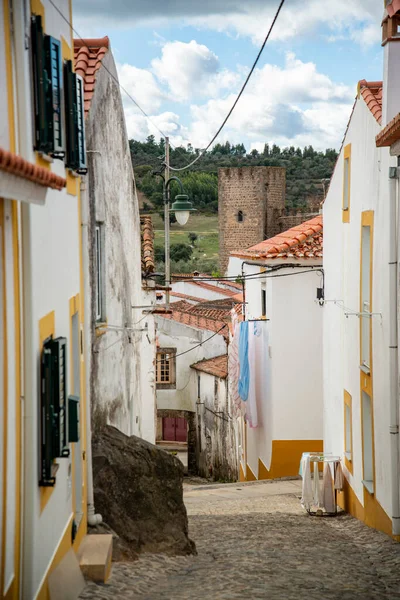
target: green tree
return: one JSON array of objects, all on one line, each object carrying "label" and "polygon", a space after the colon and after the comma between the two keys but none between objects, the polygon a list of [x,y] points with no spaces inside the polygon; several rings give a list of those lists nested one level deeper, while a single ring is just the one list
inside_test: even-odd
[{"label": "green tree", "polygon": [[170,250],[170,254],[171,260],[176,261],[189,261],[193,253],[193,249],[188,244],[182,243],[172,244]]},{"label": "green tree", "polygon": [[198,237],[197,233],[193,232],[189,232],[188,235],[189,240],[192,245],[194,246],[196,241],[198,240]]}]

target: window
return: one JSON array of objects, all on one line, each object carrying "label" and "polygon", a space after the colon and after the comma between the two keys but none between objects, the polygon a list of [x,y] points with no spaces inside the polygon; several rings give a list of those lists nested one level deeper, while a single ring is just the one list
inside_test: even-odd
[{"label": "window", "polygon": [[62,90],[63,84],[61,66],[61,46],[59,41],[50,36],[44,34],[42,26],[42,20],[40,16],[33,15],[31,19],[32,72],[34,103],[34,149],[57,158],[63,159],[65,155],[62,127]]},{"label": "window", "polygon": [[105,322],[106,317],[105,306],[104,264],[104,228],[102,224],[96,224],[95,231],[95,246],[96,268],[96,322]]},{"label": "window", "polygon": [[267,285],[263,284],[261,286],[261,315],[262,317],[266,317],[266,286]]},{"label": "window", "polygon": [[240,223],[244,221],[244,215],[243,211],[239,210],[241,211],[238,211],[237,216],[237,221]]},{"label": "window", "polygon": [[344,391],[344,418],[345,458],[345,464],[349,471],[353,474],[352,439],[352,398],[350,394],[346,391]]},{"label": "window", "polygon": [[77,76],[73,71],[72,61],[68,60],[64,62],[65,111],[66,133],[66,166],[80,174],[87,174],[86,161],[86,153],[84,127],[84,110],[83,106],[84,96],[83,82],[81,77]]},{"label": "window", "polygon": [[348,223],[350,220],[350,203],[351,165],[351,144],[348,144],[344,149],[343,179],[343,195],[342,212],[343,210],[342,221]]},{"label": "window", "polygon": [[361,394],[362,400],[362,433],[363,455],[363,483],[367,490],[372,494],[374,491],[374,469],[373,446],[372,403],[370,395],[363,390]]},{"label": "window", "polygon": [[365,373],[369,373],[371,369],[371,334],[372,324],[370,315],[371,309],[371,298],[372,238],[371,228],[372,222],[372,211],[367,211],[362,214],[361,245],[361,256],[360,309],[361,314],[360,318],[361,336],[361,353],[360,362],[361,368]]},{"label": "window", "polygon": [[156,387],[159,389],[171,389],[176,387],[176,348],[162,348],[157,352],[156,361]]}]

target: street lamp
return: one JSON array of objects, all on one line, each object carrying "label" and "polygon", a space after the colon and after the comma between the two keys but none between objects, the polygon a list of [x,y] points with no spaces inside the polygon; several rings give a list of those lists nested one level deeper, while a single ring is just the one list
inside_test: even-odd
[{"label": "street lamp", "polygon": [[[155,173],[163,178],[164,221],[165,233],[165,275],[166,297],[166,310],[169,310],[170,298],[169,288],[171,283],[170,278],[170,222],[169,218],[170,212],[174,212],[179,225],[185,225],[189,219],[190,213],[197,210],[193,208],[192,204],[189,200],[188,195],[184,194],[183,185],[179,178],[174,176],[167,179],[160,173]],[[169,187],[172,181],[176,181],[179,184],[181,193],[175,197],[175,200],[170,209],[169,191]]]}]

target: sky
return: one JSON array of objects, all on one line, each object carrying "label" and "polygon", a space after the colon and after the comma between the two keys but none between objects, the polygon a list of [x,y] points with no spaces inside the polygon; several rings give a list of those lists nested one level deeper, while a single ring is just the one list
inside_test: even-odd
[{"label": "sky", "polygon": [[[73,0],[74,27],[81,37],[109,37],[120,81],[150,117],[151,121],[145,118],[130,99],[122,92],[129,138],[143,140],[152,133],[157,139],[161,136],[154,124],[177,146],[190,144],[195,148],[204,148],[212,138],[228,112],[248,73],[267,33],[279,3],[274,0]],[[383,55],[380,43],[383,2],[376,0],[286,0],[255,71],[235,110],[216,142],[244,143],[247,151],[263,148],[265,143],[301,147],[311,144],[315,149],[339,148],[357,91],[357,82],[362,79],[378,81],[382,78]]]}]

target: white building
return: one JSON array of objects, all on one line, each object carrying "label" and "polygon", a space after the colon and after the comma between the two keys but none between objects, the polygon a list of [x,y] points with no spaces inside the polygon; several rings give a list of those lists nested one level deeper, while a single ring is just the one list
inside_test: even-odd
[{"label": "white building", "polygon": [[[198,363],[211,361],[211,367],[216,372],[214,361],[216,357],[227,356],[230,314],[232,302],[225,297],[226,306],[220,304],[220,300],[200,302],[196,304],[183,300],[171,304],[171,315],[156,315],[158,341],[156,370],[157,404],[157,443],[167,445],[172,449],[175,441],[176,450],[187,450],[187,460],[189,472],[220,478],[237,477],[237,443],[234,425],[231,421],[230,399],[226,395],[225,374],[217,368],[218,373],[214,374],[195,368]],[[210,380],[214,386],[212,394],[215,414],[209,413],[209,392]],[[220,418],[229,420],[229,425],[221,427]],[[220,452],[223,446],[225,453]]]},{"label": "white building", "polygon": [[155,443],[155,385],[154,381],[155,335],[154,317],[150,314],[145,315],[140,307],[155,304],[154,288],[147,286],[146,291],[142,291],[142,272],[147,275],[154,267],[151,219],[143,219],[144,237],[150,237],[150,249],[146,249],[146,264],[142,265],[141,246],[141,232],[137,196],[117,72],[108,37],[74,41],[76,72],[83,78],[88,176],[82,186],[83,230],[87,308],[86,320],[88,343],[88,386],[90,393],[93,425],[95,429],[103,423],[110,423],[128,435],[136,435]]},{"label": "white building", "polygon": [[49,585],[56,594],[60,579],[55,568],[63,570],[64,559],[73,565],[67,585],[73,587],[75,574],[79,574],[79,564],[75,556],[87,531],[88,472],[91,467],[87,454],[90,418],[86,393],[84,272],[81,233],[80,175],[86,171],[81,80],[75,76],[73,65],[73,42],[68,21],[71,17],[70,1],[60,0],[55,8],[48,0],[12,0],[0,4],[0,245],[0,310],[2,316],[0,342],[0,598],[49,599]]},{"label": "white building", "polygon": [[227,274],[234,277],[241,276],[245,281],[245,316],[250,328],[259,322],[266,331],[267,347],[250,361],[250,377],[266,376],[257,397],[258,426],[250,427],[247,419],[239,417],[241,456],[240,475],[242,480],[266,479],[297,475],[301,456],[304,451],[322,451],[322,322],[323,310],[317,301],[317,288],[323,289],[322,262],[322,217],[319,216],[248,249],[231,253]]},{"label": "white building", "polygon": [[395,0],[387,4],[383,23],[384,75],[383,82],[360,81],[356,99],[324,206],[324,269],[326,282],[324,316],[324,450],[344,457],[346,486],[339,502],[345,509],[371,526],[396,536],[400,535],[399,484],[399,440],[398,343],[397,339],[398,303],[397,277],[399,228],[396,220],[399,210],[398,156],[400,93],[400,38],[398,34],[400,19],[400,3]]}]

